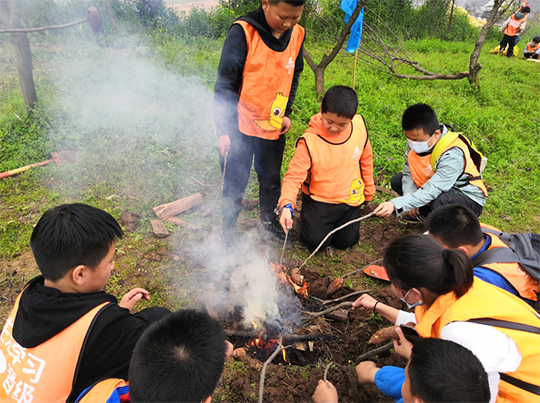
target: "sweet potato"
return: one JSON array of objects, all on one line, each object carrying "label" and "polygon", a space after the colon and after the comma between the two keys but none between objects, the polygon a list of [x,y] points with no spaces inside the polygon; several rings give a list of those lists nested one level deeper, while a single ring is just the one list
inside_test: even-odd
[{"label": "sweet potato", "polygon": [[343,287],[344,283],[344,279],[342,278],[337,278],[329,285],[327,291],[327,295],[331,295],[334,294]]},{"label": "sweet potato", "polygon": [[302,286],[303,282],[302,276],[300,274],[300,269],[298,268],[293,268],[291,271],[291,276],[290,276],[294,283],[299,286]]},{"label": "sweet potato", "polygon": [[[399,340],[399,337],[396,332],[395,329],[400,326],[392,326],[387,328],[381,329],[373,334],[369,341],[370,344],[381,344],[391,340]],[[409,322],[405,325],[412,327],[416,326],[413,322]]]}]

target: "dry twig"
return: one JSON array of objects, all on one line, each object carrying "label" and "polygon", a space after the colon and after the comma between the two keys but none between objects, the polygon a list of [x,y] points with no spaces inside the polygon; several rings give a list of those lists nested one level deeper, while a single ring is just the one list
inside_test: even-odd
[{"label": "dry twig", "polygon": [[355,361],[357,365],[361,362],[366,360],[371,357],[382,353],[388,351],[392,348],[393,348],[394,344],[393,342],[392,342],[376,349],[370,351],[358,357]]},{"label": "dry twig", "polygon": [[262,369],[261,376],[259,391],[259,398],[258,402],[263,403],[264,381],[267,367],[282,349],[283,336],[282,338],[281,334],[279,338],[279,343],[275,351],[274,352],[268,359],[264,364]]},{"label": "dry twig", "polygon": [[354,292],[341,297],[336,299],[324,301],[323,300],[322,305],[324,305],[341,301],[348,298],[352,296],[358,295],[370,292],[373,290],[362,290],[360,291]]},{"label": "dry twig", "polygon": [[353,304],[353,302],[347,301],[325,310],[317,313],[302,311],[301,312],[309,316],[309,318],[307,318],[307,322],[315,319],[319,317],[332,312],[339,309],[346,308],[351,308]]}]

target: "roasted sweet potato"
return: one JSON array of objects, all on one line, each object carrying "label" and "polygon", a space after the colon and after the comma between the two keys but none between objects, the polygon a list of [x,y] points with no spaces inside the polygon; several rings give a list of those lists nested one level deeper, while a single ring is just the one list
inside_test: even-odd
[{"label": "roasted sweet potato", "polygon": [[[381,344],[391,340],[400,340],[395,330],[398,326],[392,326],[387,328],[381,329],[373,334],[369,341],[370,344]],[[415,327],[415,323],[409,321],[406,325],[411,327]]]},{"label": "roasted sweet potato", "polygon": [[337,278],[328,286],[327,293],[329,295],[331,295],[335,293],[343,287],[344,283],[344,279],[342,278]]},{"label": "roasted sweet potato", "polygon": [[291,271],[291,276],[290,276],[294,283],[299,286],[302,286],[303,282],[302,276],[300,274],[300,269],[298,268],[293,268]]}]

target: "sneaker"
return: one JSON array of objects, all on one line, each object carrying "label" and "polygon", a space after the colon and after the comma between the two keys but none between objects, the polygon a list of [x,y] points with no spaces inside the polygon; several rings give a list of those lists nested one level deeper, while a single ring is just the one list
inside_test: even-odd
[{"label": "sneaker", "polygon": [[235,244],[236,238],[236,228],[234,227],[222,227],[221,242],[224,248],[230,248]]},{"label": "sneaker", "polygon": [[[281,225],[277,219],[276,219],[271,222],[261,222],[259,228],[259,232],[262,238],[267,241],[279,241],[284,242],[286,235]],[[294,239],[291,233],[287,237],[287,244],[294,244]]]},{"label": "sneaker", "polygon": [[426,219],[427,218],[420,214],[418,214],[416,218],[413,217],[407,214],[406,214],[399,218],[401,222],[410,223],[415,223],[417,224],[424,223]]}]

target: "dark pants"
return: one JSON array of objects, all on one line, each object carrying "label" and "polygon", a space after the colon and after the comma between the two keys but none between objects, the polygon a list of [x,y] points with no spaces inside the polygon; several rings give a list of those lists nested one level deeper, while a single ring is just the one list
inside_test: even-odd
[{"label": "dark pants", "polygon": [[509,36],[505,34],[500,44],[499,50],[504,52],[504,50],[508,44],[507,57],[509,57],[513,56],[516,36]]},{"label": "dark pants", "polygon": [[[457,204],[465,206],[474,212],[477,217],[481,215],[483,208],[482,206],[474,201],[464,194],[457,188],[453,187],[447,192],[441,193],[435,200],[431,201],[428,205],[420,207],[420,214],[425,217],[433,210],[437,209],[439,207],[450,204]],[[391,188],[401,196],[403,196],[402,183],[403,173],[399,172],[391,178]]]},{"label": "dark pants", "polygon": [[538,54],[534,53],[524,53],[524,58],[526,59],[531,58],[535,60],[538,60],[539,56]]},{"label": "dark pants", "polygon": [[231,147],[227,157],[227,164],[224,182],[222,212],[223,218],[223,226],[227,228],[235,227],[237,219],[241,210],[241,203],[249,179],[253,158],[255,157],[254,164],[259,183],[259,201],[262,221],[268,223],[278,218],[274,211],[278,203],[281,190],[281,166],[286,140],[283,134],[276,140],[267,140],[251,136],[246,136],[238,131],[230,135]]},{"label": "dark pants", "polygon": [[[301,222],[301,242],[311,251],[315,250],[320,243],[331,231],[347,222],[360,217],[361,215],[361,206],[353,207],[346,204],[333,204],[316,201],[309,196],[303,194],[302,199]],[[333,234],[328,238],[322,248],[332,245],[339,249],[345,249],[352,246],[358,242],[359,238],[359,230],[360,222],[352,224]]]}]

